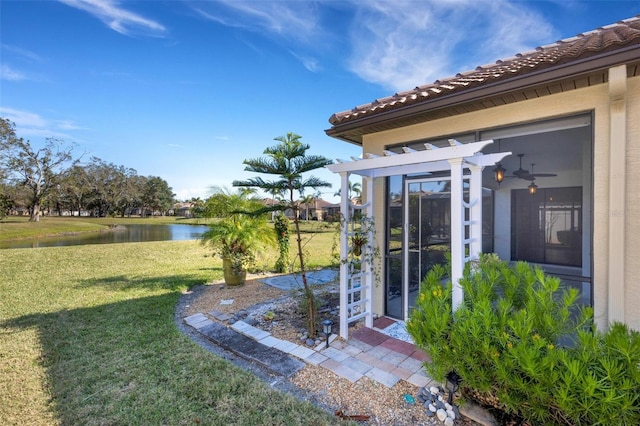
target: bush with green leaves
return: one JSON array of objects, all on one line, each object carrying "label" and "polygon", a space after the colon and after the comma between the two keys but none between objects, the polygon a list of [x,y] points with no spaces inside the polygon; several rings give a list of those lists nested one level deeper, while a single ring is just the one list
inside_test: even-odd
[{"label": "bush with green leaves", "polygon": [[280,273],[288,272],[290,268],[289,252],[290,244],[290,238],[289,219],[282,213],[281,213],[274,216],[274,227],[276,234],[279,252],[279,256],[275,264],[275,272]]},{"label": "bush with green leaves", "polygon": [[435,266],[423,281],[420,295],[407,327],[415,342],[430,355],[431,361],[424,366],[434,379],[443,380],[447,372],[454,371],[463,379],[461,388],[464,395],[485,402],[491,402],[495,407],[520,416],[534,424],[592,425],[597,424],[640,424],[640,335],[621,324],[614,324],[606,334],[595,331],[592,308],[582,308],[577,302],[579,295],[575,288],[563,288],[559,279],[544,274],[542,270],[521,262],[510,265],[493,255],[482,255],[479,261],[468,264],[460,283],[464,292],[464,302],[453,314],[451,301],[452,287],[445,267]]}]

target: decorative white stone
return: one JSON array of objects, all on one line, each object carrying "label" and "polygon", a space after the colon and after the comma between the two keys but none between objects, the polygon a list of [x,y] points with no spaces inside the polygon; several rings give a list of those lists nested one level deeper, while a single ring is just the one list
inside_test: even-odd
[{"label": "decorative white stone", "polygon": [[447,416],[455,421],[456,417],[455,411],[454,411],[451,409],[447,409],[446,412]]},{"label": "decorative white stone", "polygon": [[444,425],[447,426],[454,426],[454,420],[452,418],[448,417],[444,420]]},{"label": "decorative white stone", "polygon": [[445,406],[445,408],[448,412],[448,410],[452,410],[454,408],[447,402],[445,402],[444,404]]},{"label": "decorative white stone", "polygon": [[437,410],[436,408],[433,404],[429,404],[428,407],[429,411],[434,412],[434,414]]},{"label": "decorative white stone", "polygon": [[429,390],[433,395],[437,395],[439,393],[439,389],[437,387],[433,386],[432,385],[429,389]]},{"label": "decorative white stone", "polygon": [[440,395],[439,394],[438,399],[441,403],[442,402],[444,401],[444,398]]},{"label": "decorative white stone", "polygon": [[441,409],[438,409],[436,413],[437,416],[440,421],[444,421],[447,417],[446,411]]}]

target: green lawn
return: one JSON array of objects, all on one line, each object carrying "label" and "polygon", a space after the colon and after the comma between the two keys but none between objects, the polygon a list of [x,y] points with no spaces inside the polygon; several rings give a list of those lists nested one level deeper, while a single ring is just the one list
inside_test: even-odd
[{"label": "green lawn", "polygon": [[[0,416],[3,424],[83,424],[168,424],[248,425],[267,424],[337,424],[335,419],[309,404],[273,390],[258,379],[201,348],[179,332],[174,322],[174,309],[180,294],[191,286],[221,278],[221,261],[210,256],[205,248],[192,241],[79,246],[33,249],[0,250]],[[331,255],[315,253],[320,240],[330,241],[334,233],[326,232],[311,240],[308,247],[316,259],[310,263],[315,266],[327,265]],[[3,221],[1,239],[11,233]]]}]

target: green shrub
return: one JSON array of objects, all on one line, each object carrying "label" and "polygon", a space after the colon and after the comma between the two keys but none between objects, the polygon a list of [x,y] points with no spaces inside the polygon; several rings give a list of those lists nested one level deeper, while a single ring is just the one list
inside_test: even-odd
[{"label": "green shrub", "polygon": [[503,410],[520,415],[534,424],[640,424],[640,363],[640,336],[622,325],[615,325],[605,334],[598,334],[592,324],[592,308],[583,308],[577,305],[578,291],[572,288],[561,288],[560,281],[521,261],[511,266],[494,255],[483,255],[479,261],[467,266],[460,283],[464,291],[464,301],[455,314],[451,313],[451,281],[446,281],[447,271],[442,267],[434,267],[423,281],[421,292],[407,327],[417,345],[429,353],[432,361],[425,366],[434,379],[443,380],[448,371],[456,371],[464,379],[461,388],[465,396],[488,402]]}]

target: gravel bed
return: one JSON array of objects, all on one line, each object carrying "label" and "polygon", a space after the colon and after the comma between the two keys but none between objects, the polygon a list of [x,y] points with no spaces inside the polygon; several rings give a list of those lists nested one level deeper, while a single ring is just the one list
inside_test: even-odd
[{"label": "gravel bed", "polygon": [[[416,397],[418,388],[402,380],[390,389],[365,377],[354,383],[342,378],[323,368],[310,365],[306,365],[303,369],[290,378],[287,386],[280,386],[281,390],[293,393],[333,413],[338,411],[347,416],[360,415],[369,416],[369,420],[361,424],[402,426],[407,425],[434,425],[441,423],[426,416],[424,407],[420,404],[412,405],[406,402],[404,396],[408,394]],[[192,294],[186,294],[182,299],[181,313],[182,317],[198,313],[207,313],[214,310],[230,314],[245,310],[256,321],[255,326],[268,331],[275,337],[297,343],[304,323],[297,311],[298,302],[292,292],[274,288],[260,282],[265,276],[250,276],[244,286],[232,287],[227,286],[222,282],[216,282],[193,289]],[[315,293],[334,302],[336,284],[329,284],[322,286],[314,286]],[[456,425],[471,425],[475,423],[463,419],[456,421]],[[268,311],[274,314],[272,319],[264,319]]]}]

